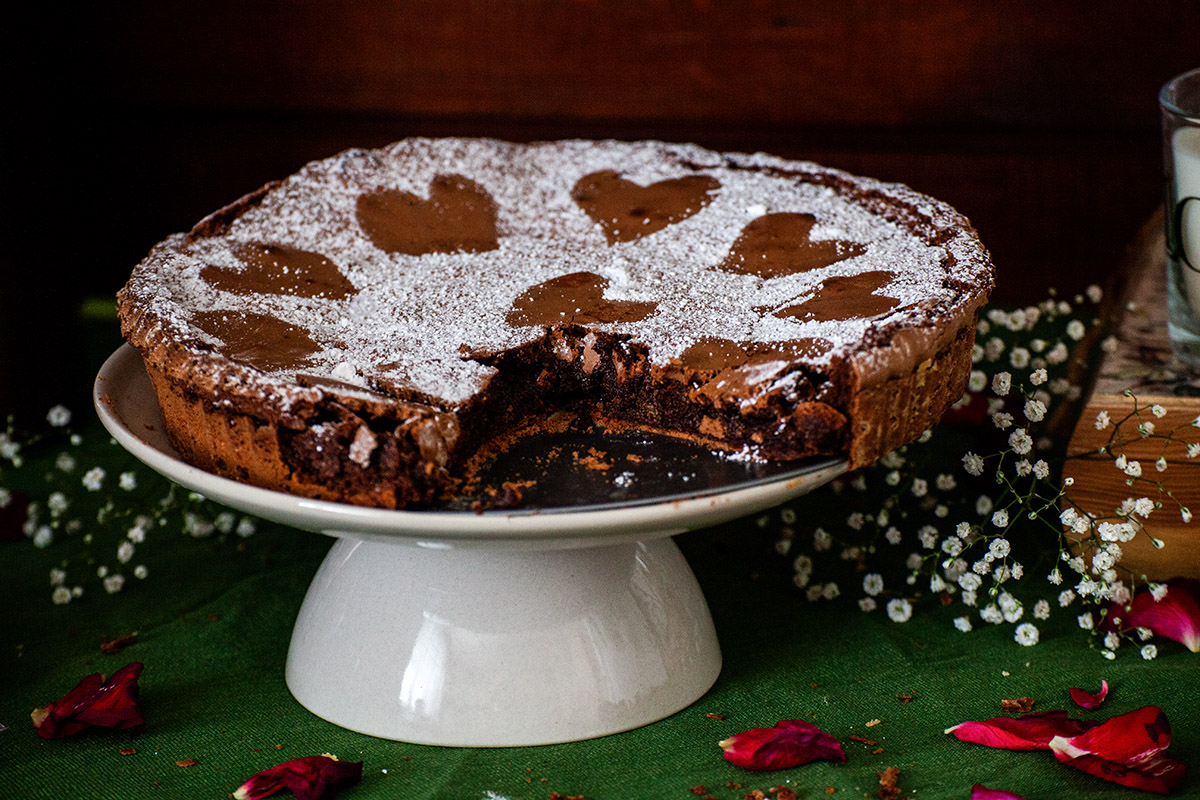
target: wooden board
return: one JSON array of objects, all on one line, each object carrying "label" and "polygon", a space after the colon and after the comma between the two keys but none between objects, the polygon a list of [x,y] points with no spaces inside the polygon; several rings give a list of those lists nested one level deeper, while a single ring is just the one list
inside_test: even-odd
[{"label": "wooden board", "polygon": [[[1123,545],[1122,565],[1155,579],[1185,576],[1200,578],[1200,457],[1188,458],[1186,443],[1200,442],[1200,430],[1191,423],[1200,416],[1200,373],[1189,369],[1170,353],[1166,323],[1166,267],[1161,213],[1146,224],[1128,252],[1119,297],[1116,349],[1103,357],[1095,381],[1069,443],[1064,475],[1075,479],[1067,494],[1081,507],[1094,513],[1114,511],[1127,497],[1161,500],[1163,506],[1145,519],[1146,532],[1163,542],[1163,548],[1155,548],[1147,535]],[[1115,466],[1113,455],[1097,453],[1101,446],[1141,464],[1141,479],[1135,481]],[[1114,424],[1098,430],[1095,420],[1104,411],[1114,423],[1125,420],[1116,436]],[[1185,524],[1179,505],[1190,508],[1199,519]],[[1136,429],[1139,422],[1153,423],[1153,434],[1144,436]],[[1158,418],[1151,410],[1156,404],[1167,412]],[[1160,472],[1155,465],[1163,457],[1166,469]],[[1160,491],[1159,482],[1175,499]],[[1173,440],[1162,438],[1171,431]]]}]

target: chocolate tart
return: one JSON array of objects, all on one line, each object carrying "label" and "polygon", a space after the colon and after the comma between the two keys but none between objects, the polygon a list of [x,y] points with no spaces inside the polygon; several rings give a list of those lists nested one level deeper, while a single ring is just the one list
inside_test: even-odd
[{"label": "chocolate tart", "polygon": [[480,139],[409,139],[378,150],[348,150],[261,188],[153,247],[117,296],[123,334],[142,354],[172,443],[189,462],[223,476],[306,496],[381,507],[422,507],[454,485],[473,453],[566,407],[583,408],[603,423],[682,436],[737,457],[785,460],[841,454],[856,468],[915,438],[961,396],[968,375],[977,315],[993,284],[991,261],[968,221],[947,205],[907,188],[762,154],[722,153],[662,142],[568,141],[522,144]]}]

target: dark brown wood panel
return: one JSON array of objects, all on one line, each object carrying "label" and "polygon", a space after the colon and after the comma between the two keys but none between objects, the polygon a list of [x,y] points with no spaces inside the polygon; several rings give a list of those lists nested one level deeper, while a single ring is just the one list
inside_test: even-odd
[{"label": "dark brown wood panel", "polygon": [[104,8],[90,37],[105,78],[102,95],[121,104],[215,108],[370,111],[424,115],[467,115],[811,125],[925,125],[1144,126],[1154,88],[1197,52],[1200,4],[1190,0],[1139,2],[981,2],[970,0],[889,3],[842,0],[803,2],[606,2],[577,0],[370,2],[305,2],[216,0],[204,3],[127,2]]}]

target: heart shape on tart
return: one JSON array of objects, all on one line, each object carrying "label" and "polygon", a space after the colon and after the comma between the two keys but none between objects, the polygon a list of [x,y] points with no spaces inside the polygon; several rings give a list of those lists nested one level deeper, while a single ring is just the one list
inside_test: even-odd
[{"label": "heart shape on tart", "polygon": [[623,178],[614,170],[603,170],[584,176],[577,181],[572,190],[572,198],[589,217],[601,227],[610,245],[640,239],[696,214],[711,202],[720,185],[716,179],[705,175],[692,175],[666,180],[643,186]]},{"label": "heart shape on tart", "polygon": [[641,320],[652,314],[658,305],[654,302],[607,300],[603,295],[610,282],[607,278],[590,272],[576,272],[546,281],[529,288],[514,300],[505,320],[513,326],[552,326],[572,323],[576,324],[634,322]]},{"label": "heart shape on tart", "polygon": [[231,246],[232,253],[246,266],[244,270],[228,269],[209,264],[201,270],[201,278],[217,289],[241,296],[262,294],[343,300],[356,293],[356,289],[345,277],[337,265],[321,254],[277,244],[239,242]]},{"label": "heart shape on tart", "polygon": [[838,240],[811,240],[811,231],[816,221],[812,214],[784,212],[764,215],[753,220],[743,229],[718,268],[728,272],[753,275],[765,279],[775,278],[822,268],[846,259],[864,254],[867,248],[860,243]]},{"label": "heart shape on tart", "polygon": [[782,308],[773,312],[774,316],[781,318],[792,317],[802,322],[811,321],[822,322],[874,317],[892,310],[900,304],[898,299],[874,293],[886,285],[895,277],[894,273],[883,270],[875,270],[848,276],[835,276],[825,279],[815,294],[805,301]]},{"label": "heart shape on tart", "polygon": [[360,195],[357,201],[356,214],[360,227],[374,245],[387,252],[418,256],[435,253],[475,253],[498,249],[496,224],[497,206],[490,194],[480,185],[461,175],[437,175],[431,182],[428,200],[411,193],[396,189],[376,191]]},{"label": "heart shape on tart", "polygon": [[193,313],[193,322],[198,328],[223,342],[218,352],[229,358],[266,372],[281,370],[294,370],[308,365],[311,357],[320,351],[321,347],[312,337],[308,330],[292,325],[274,316],[257,312],[210,310]]}]

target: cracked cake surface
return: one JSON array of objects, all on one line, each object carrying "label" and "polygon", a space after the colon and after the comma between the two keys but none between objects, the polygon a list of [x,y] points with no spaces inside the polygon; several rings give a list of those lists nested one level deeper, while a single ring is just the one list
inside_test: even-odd
[{"label": "cracked cake surface", "polygon": [[519,144],[483,139],[410,139],[376,150],[350,150],[307,165],[158,244],[133,272],[118,301],[124,335],[143,355],[173,442],[192,463],[251,483],[336,500],[396,507],[428,503],[479,445],[528,416],[583,398],[604,418],[776,459],[844,453],[855,467],[920,434],[961,394],[969,368],[975,318],[992,285],[991,261],[967,220],[948,206],[914,191],[806,163],[657,142],[571,141]]}]

